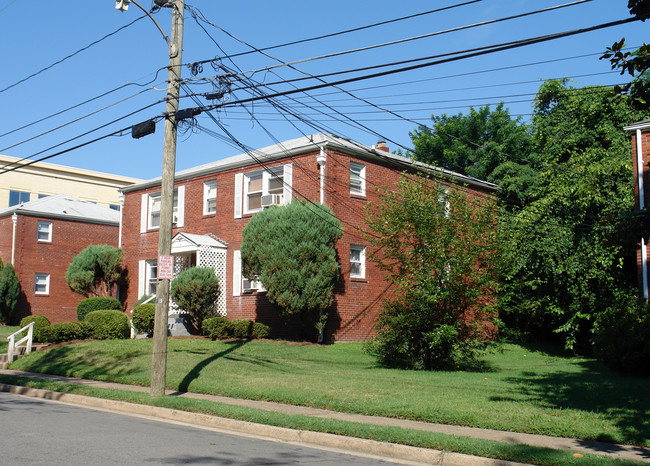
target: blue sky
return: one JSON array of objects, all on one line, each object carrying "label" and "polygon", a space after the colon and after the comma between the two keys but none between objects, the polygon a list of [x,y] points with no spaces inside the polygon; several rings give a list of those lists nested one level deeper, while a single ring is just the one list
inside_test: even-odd
[{"label": "blue sky", "polygon": [[[295,65],[301,72],[284,67],[252,72],[275,64],[310,58],[437,32],[568,3],[560,0],[484,0],[407,20],[388,23],[352,33],[267,51],[274,59],[255,53],[229,58],[222,57],[251,50],[235,38],[258,48],[291,42],[458,4],[464,1],[345,1],[219,2],[212,0],[186,0],[187,5],[199,10],[210,23],[197,21],[186,11],[183,63],[219,58],[230,69],[244,71],[236,76],[235,88],[223,103],[250,97],[251,85],[268,93],[290,89],[288,83],[258,87],[305,76],[299,72],[316,75],[447,53],[597,25],[630,17],[626,0],[596,0],[526,17]],[[146,17],[94,45],[90,44],[143,16],[133,4],[126,13],[115,10],[115,0],[95,0],[84,2],[32,2],[25,0],[0,0],[0,23],[5,39],[1,99],[0,154],[38,159],[162,114],[166,78],[167,46],[153,22]],[[570,76],[576,86],[620,83],[625,79],[610,70],[608,62],[597,59],[607,46],[624,37],[630,46],[640,46],[647,37],[649,21],[631,23],[543,43],[342,85],[342,89],[326,88],[279,99],[301,116],[300,120],[261,101],[242,108],[229,106],[213,114],[235,139],[250,147],[257,148],[323,130],[370,145],[384,138],[392,150],[410,146],[409,132],[419,123],[429,123],[431,115],[466,113],[469,108],[503,101],[513,114],[526,119],[531,115],[533,97],[542,80]],[[53,163],[147,179],[161,176],[163,125],[158,123],[155,134],[136,140],[129,133],[108,138],[48,160]],[[236,144],[224,141],[224,130],[206,115],[199,115],[195,126],[178,135],[177,170],[205,163],[243,152]],[[218,74],[209,62],[188,86],[191,93],[206,93],[213,87],[204,79]],[[153,14],[165,33],[169,34],[171,17],[167,9]],[[326,77],[327,81],[370,74],[373,70]],[[86,49],[19,84],[14,84],[86,47]],[[36,124],[32,123],[91,99],[95,100]],[[302,88],[319,82],[314,80],[300,80],[292,84]],[[181,108],[197,106],[191,98],[182,98]],[[183,78],[192,79],[189,68],[183,68]],[[152,0],[140,0],[140,4],[149,9]],[[152,107],[125,118],[121,118],[147,106]]]}]

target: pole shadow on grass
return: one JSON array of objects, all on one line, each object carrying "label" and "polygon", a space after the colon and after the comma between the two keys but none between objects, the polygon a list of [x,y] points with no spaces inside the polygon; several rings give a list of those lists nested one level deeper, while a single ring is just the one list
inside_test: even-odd
[{"label": "pole shadow on grass", "polygon": [[238,349],[248,342],[248,340],[240,340],[226,344],[228,344],[232,346],[220,352],[208,357],[194,366],[183,378],[179,385],[178,391],[171,395],[179,395],[188,391],[190,383],[199,377],[201,371],[207,366],[214,361],[225,356],[230,353]]}]

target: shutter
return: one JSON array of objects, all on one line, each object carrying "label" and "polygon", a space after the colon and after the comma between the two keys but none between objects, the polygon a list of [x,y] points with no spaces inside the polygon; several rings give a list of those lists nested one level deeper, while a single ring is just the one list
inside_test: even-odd
[{"label": "shutter", "polygon": [[181,228],[184,224],[184,196],[185,186],[179,186],[177,189],[178,200],[177,217],[176,227]]},{"label": "shutter", "polygon": [[241,296],[241,286],[242,282],[241,269],[241,255],[240,250],[235,250],[233,256],[233,296]]},{"label": "shutter", "polygon": [[284,206],[290,203],[292,199],[292,164],[285,164],[284,167],[283,179],[284,187],[283,194],[284,202]]},{"label": "shutter", "polygon": [[141,203],[141,219],[140,232],[143,233],[147,231],[148,209],[148,194],[142,194]]},{"label": "shutter", "polygon": [[146,275],[146,264],[145,260],[140,260],[138,264],[138,299],[145,293]]},{"label": "shutter", "polygon": [[235,192],[234,197],[235,203],[234,214],[234,218],[242,218],[242,203],[243,181],[243,174],[238,172],[235,176]]}]

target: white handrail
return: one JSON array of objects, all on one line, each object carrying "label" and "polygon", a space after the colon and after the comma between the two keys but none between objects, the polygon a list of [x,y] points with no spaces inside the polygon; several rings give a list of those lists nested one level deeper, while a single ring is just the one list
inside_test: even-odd
[{"label": "white handrail", "polygon": [[[8,350],[8,361],[12,363],[16,348],[23,343],[27,342],[25,354],[29,354],[32,349],[33,337],[33,333],[34,321],[25,326],[16,332],[7,337],[9,343]],[[27,335],[16,342],[14,337],[27,329],[28,330]]]}]

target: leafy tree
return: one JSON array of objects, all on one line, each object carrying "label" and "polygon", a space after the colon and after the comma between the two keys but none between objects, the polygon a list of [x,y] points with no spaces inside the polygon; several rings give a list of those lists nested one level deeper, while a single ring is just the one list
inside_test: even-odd
[{"label": "leafy tree", "polygon": [[259,277],[267,291],[267,297],[271,303],[275,305],[281,317],[288,318],[299,316],[315,323],[320,333],[319,338],[322,342],[327,310],[333,303],[333,290],[339,277],[339,266],[336,256],[335,244],[342,234],[341,224],[328,207],[300,201],[295,201],[288,205],[280,207],[271,207],[255,215],[244,228],[241,250],[244,277]]},{"label": "leafy tree", "polygon": [[370,346],[370,350],[383,365],[429,370],[457,369],[474,363],[478,350],[484,347],[495,314],[494,295],[496,288],[496,202],[481,196],[470,197],[463,187],[443,184],[440,179],[402,178],[395,190],[386,190],[382,193],[381,202],[370,206],[366,220],[372,233],[369,237],[377,252],[370,256],[386,274],[388,280],[394,285],[395,297],[387,301],[378,321],[378,334]]},{"label": "leafy tree", "polygon": [[90,245],[76,255],[68,268],[65,276],[67,284],[73,292],[86,296],[113,296],[115,286],[127,282],[126,272],[123,267],[123,253],[121,249],[108,245]]},{"label": "leafy tree", "polygon": [[533,120],[536,152],[546,165],[539,173],[539,191],[535,200],[513,215],[501,217],[503,235],[502,248],[504,256],[500,294],[501,316],[507,324],[542,338],[552,338],[554,334],[561,334],[567,347],[589,343],[594,319],[610,305],[616,295],[636,292],[626,269],[633,261],[626,262],[623,248],[607,241],[613,217],[632,208],[633,200],[630,142],[622,127],[643,117],[624,101],[616,105],[608,96],[608,89],[600,87],[570,88],[566,80],[554,80],[543,83],[536,98]]},{"label": "leafy tree", "polygon": [[192,318],[196,329],[200,330],[204,319],[217,316],[216,303],[220,293],[219,280],[215,274],[213,269],[208,267],[192,267],[181,272],[177,277],[172,280],[170,292],[170,296],[173,302],[181,309],[188,312]]},{"label": "leafy tree", "polygon": [[432,128],[422,126],[410,133],[414,149],[409,155],[417,160],[480,179],[500,184],[502,190],[499,195],[502,199],[522,203],[530,198],[530,191],[534,191],[535,170],[529,163],[535,159],[535,155],[531,152],[531,129],[518,118],[514,120],[501,102],[493,111],[487,106],[477,109],[471,108],[468,114],[432,116],[433,123]]},{"label": "leafy tree", "polygon": [[11,318],[12,314],[16,307],[21,290],[20,283],[12,264],[9,263],[3,267],[0,273],[0,321],[8,322]]},{"label": "leafy tree", "polygon": [[[610,94],[618,103],[628,95],[630,99],[629,103],[638,110],[648,110],[650,103],[650,46],[645,43],[635,51],[625,51],[625,38],[623,38],[606,49],[606,51],[599,59],[609,59],[613,70],[619,70],[621,75],[629,74],[631,78],[630,82],[623,85],[615,85]],[[631,14],[645,21],[650,16],[650,0],[629,0],[628,5]]]}]

